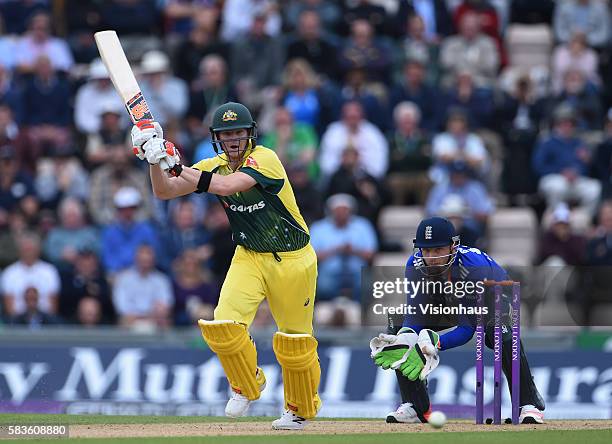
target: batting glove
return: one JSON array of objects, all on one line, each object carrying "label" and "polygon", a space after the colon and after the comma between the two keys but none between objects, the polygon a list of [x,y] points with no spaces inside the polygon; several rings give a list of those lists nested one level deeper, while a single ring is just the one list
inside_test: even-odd
[{"label": "batting glove", "polygon": [[181,170],[180,155],[178,150],[172,142],[155,137],[146,142],[142,147],[146,160],[152,165],[159,164],[161,169],[175,176],[179,175]]},{"label": "batting glove", "polygon": [[143,147],[146,143],[153,138],[163,139],[163,130],[158,122],[150,120],[141,120],[132,126],[131,133],[132,145],[134,154],[141,160],[145,160],[146,156],[144,152]]}]

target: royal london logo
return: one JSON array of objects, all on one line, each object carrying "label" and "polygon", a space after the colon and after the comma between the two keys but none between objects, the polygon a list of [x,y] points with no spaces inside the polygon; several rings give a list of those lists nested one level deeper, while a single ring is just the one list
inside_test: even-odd
[{"label": "royal london logo", "polygon": [[238,114],[232,110],[229,110],[225,111],[222,117],[222,121],[226,122],[231,121],[236,121],[238,118]]}]

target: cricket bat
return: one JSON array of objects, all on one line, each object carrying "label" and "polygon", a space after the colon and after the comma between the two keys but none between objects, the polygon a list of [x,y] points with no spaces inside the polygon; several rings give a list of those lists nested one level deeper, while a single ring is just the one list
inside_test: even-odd
[{"label": "cricket bat", "polygon": [[121,97],[133,123],[145,119],[154,120],[151,112],[138,84],[124,52],[116,32],[111,30],[96,32],[94,36],[101,58],[107,69],[114,87]]}]

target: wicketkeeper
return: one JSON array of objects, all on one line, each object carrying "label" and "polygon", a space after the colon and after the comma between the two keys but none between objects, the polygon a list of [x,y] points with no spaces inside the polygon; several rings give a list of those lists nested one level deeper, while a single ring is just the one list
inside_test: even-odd
[{"label": "wicketkeeper", "polygon": [[[436,369],[440,359],[439,352],[463,345],[471,339],[476,329],[476,316],[465,315],[449,316],[423,314],[419,309],[415,315],[407,315],[395,327],[391,322],[388,334],[382,334],[372,340],[370,345],[375,363],[385,369],[395,369],[402,399],[402,403],[397,410],[388,414],[386,421],[392,423],[411,423],[426,422],[431,410],[427,384],[427,375]],[[407,262],[405,276],[409,281],[436,281],[442,284],[472,281],[475,289],[477,283],[485,280],[502,281],[508,279],[506,271],[485,253],[477,249],[462,246],[451,222],[441,217],[433,217],[424,220],[419,224],[414,242],[414,253]],[[535,385],[524,350],[521,344],[520,367],[520,423],[543,424],[545,404]],[[408,304],[420,308],[420,304],[434,306],[467,306],[476,307],[475,295],[422,292],[408,297]],[[506,316],[502,316],[502,367],[511,388],[512,338],[510,324],[507,314],[507,309]],[[493,310],[489,309],[484,317],[485,333],[485,345],[493,349]],[[510,308],[510,300],[504,296],[502,302],[504,307]],[[439,332],[453,326],[452,330],[439,334]]]},{"label": "wicketkeeper", "polygon": [[282,370],[286,411],[271,424],[274,429],[302,429],[308,419],[316,415],[322,405],[318,393],[320,369],[312,324],[317,272],[316,254],[311,246],[308,228],[297,206],[293,191],[283,167],[274,151],[256,144],[256,124],[247,108],[243,104],[229,102],[219,107],[214,113],[210,130],[217,157],[202,160],[190,167],[182,166],[178,152],[171,142],[164,140],[161,127],[155,122],[140,122],[131,130],[135,155],[149,162],[153,191],[158,198],[169,199],[192,193],[211,193],[216,195],[226,211],[237,247],[221,291],[213,322],[200,320],[199,325],[205,340],[221,362],[233,393],[225,409],[226,416],[237,417],[245,415],[251,402],[259,398],[266,382],[262,369],[258,367],[256,346],[248,331],[260,303],[266,298],[279,330],[273,337],[273,348]]}]

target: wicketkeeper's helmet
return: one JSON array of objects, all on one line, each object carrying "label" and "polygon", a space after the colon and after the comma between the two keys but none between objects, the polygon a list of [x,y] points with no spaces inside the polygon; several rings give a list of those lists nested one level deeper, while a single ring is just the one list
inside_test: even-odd
[{"label": "wicketkeeper's helmet", "polygon": [[[415,267],[428,277],[436,277],[445,273],[450,267],[454,261],[457,254],[457,248],[460,243],[459,235],[456,235],[454,226],[448,219],[441,217],[431,217],[421,221],[417,229],[416,236],[413,242],[414,246]],[[451,246],[450,253],[439,257],[447,257],[447,262],[442,265],[429,265],[423,257],[421,248],[430,248],[443,247],[445,246]]]}]

